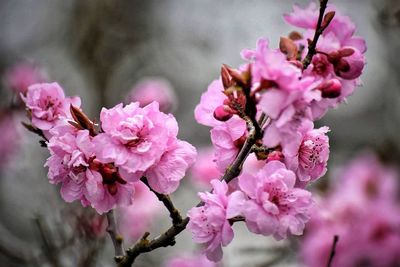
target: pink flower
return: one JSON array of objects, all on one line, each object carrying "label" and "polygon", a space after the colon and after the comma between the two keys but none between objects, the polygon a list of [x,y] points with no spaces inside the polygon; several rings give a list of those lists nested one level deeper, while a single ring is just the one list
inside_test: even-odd
[{"label": "pink flower", "polygon": [[[341,46],[351,46],[356,48],[363,54],[366,50],[365,40],[362,38],[354,35],[356,29],[355,25],[349,17],[344,15],[340,14],[334,5],[328,5],[325,13],[335,11],[335,15],[333,19],[329,25],[323,33],[323,36],[333,35],[339,42]],[[312,1],[307,7],[303,8],[297,5],[293,5],[293,12],[283,15],[286,22],[294,26],[314,31],[316,27],[319,14],[319,7]]]},{"label": "pink flower", "polygon": [[118,219],[119,229],[124,239],[131,243],[137,241],[145,232],[150,230],[151,225],[155,218],[159,214],[162,209],[162,205],[161,204],[156,197],[148,188],[148,187],[141,182],[137,182],[133,184],[135,191],[134,199],[132,205],[126,206],[120,206],[118,209]]},{"label": "pink flower", "polygon": [[373,155],[362,155],[351,162],[342,172],[341,179],[336,179],[336,184],[325,198],[321,198],[307,227],[306,235],[300,246],[300,257],[302,262],[311,267],[324,266],[328,260],[334,235],[340,236],[332,266],[337,267],[366,266],[379,266],[386,267],[397,266],[400,262],[400,237],[398,233],[400,225],[400,207],[396,198],[396,182],[398,175],[390,168],[381,165]]},{"label": "pink flower", "polygon": [[340,171],[340,179],[336,185],[336,191],[340,191],[341,194],[351,195],[353,200],[360,203],[364,203],[369,201],[374,202],[378,201],[395,202],[397,198],[397,192],[399,176],[397,172],[392,167],[383,165],[376,156],[370,153],[366,153],[357,157],[348,164],[345,168]]},{"label": "pink flower", "polygon": [[59,122],[58,121],[63,118],[71,118],[70,110],[70,104],[79,107],[81,103],[80,97],[65,97],[63,89],[56,83],[42,83],[40,84],[34,84],[29,87],[26,96],[22,95],[21,96],[26,105],[31,115],[32,125],[42,130],[46,133]]},{"label": "pink flower", "polygon": [[213,145],[215,149],[214,159],[218,168],[219,172],[224,172],[226,168],[232,163],[243,144],[243,137],[246,132],[246,122],[238,117],[233,117],[232,119],[215,127],[211,131],[211,138]]},{"label": "pink flower", "polygon": [[198,151],[198,155],[197,159],[195,163],[191,169],[190,174],[193,182],[197,184],[202,186],[209,187],[211,180],[220,178],[222,174],[218,169],[213,159],[214,150],[210,147],[208,148],[203,148]]},{"label": "pink flower", "polygon": [[264,39],[258,39],[256,50],[246,50],[242,51],[242,57],[252,62],[251,67],[251,72],[254,83],[260,83],[264,80],[271,82],[275,84],[274,88],[280,89],[286,91],[298,90],[299,86],[299,79],[301,75],[301,70],[287,61],[286,56],[281,51],[276,49],[275,50],[268,48],[268,40]]},{"label": "pink flower", "polygon": [[312,111],[308,103],[304,101],[295,101],[290,105],[285,108],[281,113],[277,119],[271,121],[271,123],[266,127],[263,139],[263,143],[269,147],[274,147],[280,144],[292,141],[297,135],[297,133],[305,124],[309,124],[312,120]]},{"label": "pink flower", "polygon": [[170,144],[166,152],[161,156],[160,160],[148,169],[144,174],[147,178],[150,186],[154,190],[160,193],[169,194],[173,192],[178,188],[180,181],[185,175],[186,171],[195,161],[197,153],[195,148],[190,144],[184,141],[177,140],[172,144]]},{"label": "pink flower", "polygon": [[29,86],[33,84],[45,82],[46,78],[43,72],[36,66],[30,63],[18,63],[17,65],[13,66],[6,72],[5,77],[5,81],[8,87],[15,91],[15,92],[25,94],[27,91]]},{"label": "pink flower", "polygon": [[243,211],[249,231],[259,234],[268,235],[272,235],[278,240],[286,238],[288,232],[295,235],[301,235],[306,223],[310,218],[310,209],[313,203],[310,192],[299,188],[295,188],[296,176],[292,171],[286,169],[285,165],[278,161],[271,161],[254,176],[246,173],[242,174],[239,178],[239,186],[248,197],[249,199],[245,204]]},{"label": "pink flower", "polygon": [[101,133],[94,138],[96,152],[96,156],[101,162],[106,163],[112,162],[116,165],[124,178],[133,181],[137,181],[145,171],[159,161],[162,155],[168,150],[171,139],[175,139],[178,132],[178,126],[174,117],[160,112],[158,108],[158,104],[154,102],[140,109],[138,101],[124,107],[120,104],[110,109],[103,108],[100,115],[101,125],[104,133]]},{"label": "pink flower", "polygon": [[302,28],[309,29],[315,29],[317,24],[318,17],[318,13],[317,12],[318,8],[315,2],[311,2],[307,7],[303,8],[296,4],[293,7],[293,12],[284,15],[284,19],[288,24]]},{"label": "pink flower", "polygon": [[292,139],[290,142],[282,144],[283,149],[283,153],[285,157],[285,162],[289,169],[293,171],[297,174],[298,179],[302,182],[314,181],[324,175],[327,170],[327,163],[329,156],[329,139],[326,133],[330,131],[328,127],[322,127],[318,129],[313,129],[313,123],[306,123],[297,134],[297,138]]},{"label": "pink flower", "polygon": [[195,109],[195,118],[197,122],[206,126],[214,127],[221,124],[222,122],[215,119],[214,115],[214,111],[224,103],[224,100],[228,99],[226,95],[223,92],[224,90],[222,82],[220,79],[213,81],[208,87],[207,91],[202,94],[200,102]]},{"label": "pink flower", "polygon": [[204,244],[207,258],[212,261],[218,261],[222,259],[222,246],[226,246],[233,240],[233,232],[229,219],[240,215],[244,199],[242,192],[236,191],[229,195],[227,195],[228,187],[225,181],[212,180],[211,183],[213,187],[212,193],[207,192],[198,194],[204,203],[204,205],[200,207],[195,207],[188,211],[188,216],[190,219],[187,229],[191,232],[194,242]]},{"label": "pink flower", "polygon": [[111,164],[102,164],[94,157],[94,145],[88,131],[86,130],[77,130],[71,126],[65,125],[61,125],[52,129],[52,137],[47,145],[51,155],[48,159],[45,165],[49,167],[48,176],[50,183],[55,184],[61,183],[61,196],[65,201],[70,202],[80,199],[83,206],[91,205],[100,214],[106,212],[115,207],[116,204],[127,205],[132,204],[132,196],[135,188],[120,177],[116,168]]},{"label": "pink flower", "polygon": [[208,260],[204,255],[185,255],[187,256],[183,256],[175,257],[171,259],[166,263],[165,267],[217,267],[217,263]]},{"label": "pink flower", "polygon": [[177,104],[177,98],[175,93],[172,87],[168,81],[163,78],[147,78],[140,81],[132,88],[127,97],[127,102],[139,102],[141,107],[143,107],[149,104],[154,101],[158,102],[159,104],[160,111],[167,113],[172,111],[176,108]]}]

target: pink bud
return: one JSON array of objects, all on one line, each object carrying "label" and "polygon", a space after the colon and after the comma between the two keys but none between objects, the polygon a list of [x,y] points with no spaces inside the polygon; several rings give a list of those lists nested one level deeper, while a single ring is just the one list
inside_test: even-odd
[{"label": "pink bud", "polygon": [[321,91],[322,97],[327,98],[335,98],[339,96],[340,96],[342,87],[341,82],[337,79],[332,79],[322,83],[317,89]]},{"label": "pink bud", "polygon": [[277,150],[275,151],[274,151],[268,154],[267,161],[268,162],[276,160],[277,161],[281,161],[281,163],[284,159],[284,156],[282,152]]},{"label": "pink bud", "polygon": [[230,119],[233,115],[233,114],[225,110],[227,109],[222,105],[220,106],[218,106],[214,111],[214,118],[220,121],[226,121]]},{"label": "pink bud", "polygon": [[342,60],[346,62],[347,68],[342,68],[344,67],[340,65],[338,69],[335,65],[335,70],[336,74],[344,79],[348,80],[352,80],[358,78],[362,73],[365,63],[365,59],[363,55],[356,49],[354,49],[354,53],[351,55],[347,57],[342,58]]}]

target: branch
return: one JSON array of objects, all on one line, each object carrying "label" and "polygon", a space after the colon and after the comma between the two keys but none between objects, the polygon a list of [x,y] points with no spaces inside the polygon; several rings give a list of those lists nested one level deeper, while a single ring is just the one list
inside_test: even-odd
[{"label": "branch", "polygon": [[251,151],[253,145],[255,144],[256,140],[256,129],[254,126],[253,122],[248,117],[244,117],[247,123],[249,130],[249,134],[245,142],[234,161],[233,162],[226,170],[221,180],[223,180],[227,182],[228,183],[239,175],[242,169],[243,164],[245,160]]},{"label": "branch", "polygon": [[[120,259],[115,258],[119,267],[129,267],[133,264],[135,260],[140,254],[149,252],[158,248],[172,246],[175,244],[175,237],[185,229],[189,221],[189,218],[182,219],[182,218],[179,212],[174,206],[169,196],[156,192],[149,186],[146,178],[142,176],[142,180],[165,206],[169,212],[173,224],[169,229],[158,237],[152,240],[148,240],[149,233],[146,233],[137,244],[127,250],[126,255]],[[256,114],[256,110],[252,110],[247,106],[253,103],[250,94],[246,93],[246,108],[244,112],[239,105],[236,110],[242,111],[240,117],[245,120],[247,125],[249,134],[244,144],[237,155],[235,159],[226,170],[221,180],[226,181],[228,183],[239,175],[242,169],[243,164],[250,152],[257,139],[262,138],[262,126],[266,121],[266,115],[262,113],[259,119],[260,123],[259,124],[255,118]],[[231,223],[238,221],[243,221],[245,218],[232,218]],[[204,203],[200,202],[197,206],[200,206]]]},{"label": "branch", "polygon": [[150,241],[147,238],[150,233],[146,233],[139,242],[130,248],[126,252],[126,256],[121,259],[123,260],[118,261],[118,267],[131,267],[135,260],[140,254],[149,252],[158,248],[163,247],[173,246],[175,243],[175,237],[185,229],[189,221],[187,216],[181,223],[172,225],[168,230],[158,237]]},{"label": "branch", "polygon": [[114,215],[114,211],[110,210],[107,214],[108,225],[107,230],[113,243],[113,244],[115,251],[115,260],[118,261],[123,257],[124,257],[124,252],[123,243],[122,245],[123,240],[122,236],[118,233],[116,222]]},{"label": "branch", "polygon": [[152,192],[155,194],[159,201],[161,201],[167,209],[169,211],[172,222],[174,225],[177,224],[181,223],[183,219],[179,211],[176,209],[169,196],[167,195],[162,194],[155,191],[154,191],[148,183],[148,181],[146,177],[142,177],[141,180],[150,190]]},{"label": "branch", "polygon": [[[303,69],[307,69],[307,68],[311,62],[312,58],[316,53],[316,47],[318,40],[320,36],[328,25],[324,25],[324,28],[322,25],[323,20],[326,7],[327,7],[328,0],[320,0],[320,5],[319,16],[314,36],[312,41],[309,45],[307,54],[303,61]],[[329,23],[330,22],[326,23],[329,24]]]},{"label": "branch", "polygon": [[327,267],[331,267],[333,260],[334,257],[336,252],[336,246],[338,242],[339,238],[338,234],[337,236],[336,234],[333,239],[333,242],[328,262]]}]

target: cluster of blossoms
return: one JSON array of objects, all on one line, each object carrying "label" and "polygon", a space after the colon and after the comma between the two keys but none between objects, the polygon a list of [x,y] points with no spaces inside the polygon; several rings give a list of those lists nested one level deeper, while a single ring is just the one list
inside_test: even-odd
[{"label": "cluster of blossoms", "polygon": [[66,97],[62,88],[56,83],[40,83],[29,86],[26,94],[21,94],[31,120],[31,130],[42,133],[44,137],[48,140],[47,145],[51,155],[45,164],[49,167],[48,177],[50,182],[54,184],[61,184],[61,195],[68,203],[79,199],[83,206],[92,206],[97,212],[102,213],[109,211],[118,205],[128,206],[132,204],[136,187],[142,177],[146,177],[151,188],[160,193],[168,194],[176,190],[186,171],[194,161],[196,156],[196,149],[188,143],[177,138],[178,130],[177,122],[172,115],[161,112],[157,102],[153,102],[141,108],[137,101],[125,106],[120,104],[110,109],[103,108],[100,115],[100,126],[93,123],[80,109],[80,97]]},{"label": "cluster of blossoms", "polygon": [[[195,242],[203,244],[205,253],[210,260],[216,261],[222,258],[221,246],[227,246],[233,238],[232,224],[236,221],[244,221],[251,232],[268,236],[272,235],[277,240],[287,238],[288,234],[301,235],[307,222],[310,218],[314,201],[306,186],[323,176],[326,172],[329,153],[328,127],[314,128],[314,121],[318,120],[330,109],[345,101],[361,83],[359,78],[365,64],[364,54],[366,47],[363,39],[354,35],[355,27],[350,18],[337,13],[334,6],[327,6],[327,12],[317,27],[319,11],[313,2],[307,8],[295,6],[293,12],[284,16],[286,22],[294,26],[305,29],[305,33],[293,32],[287,37],[282,37],[279,49],[270,48],[268,40],[260,38],[254,50],[249,49],[243,50],[241,54],[246,63],[236,70],[224,65],[221,70],[221,77],[210,84],[195,110],[195,118],[201,124],[211,127],[211,139],[214,149],[214,162],[218,171],[222,173],[229,173],[235,159],[242,153],[248,140],[255,139],[252,149],[244,153],[254,153],[257,164],[244,164],[242,174],[228,185],[223,181],[212,181],[213,189],[210,193],[199,193],[204,206],[192,208],[188,213],[190,220],[188,227]],[[314,35],[320,38],[315,47],[310,46]]]},{"label": "cluster of blossoms", "polygon": [[314,210],[312,218],[307,226],[305,236],[300,245],[300,253],[301,261],[308,267],[326,266],[331,249],[334,235],[338,236],[339,240],[336,246],[336,252],[331,267],[370,266],[391,267],[400,265],[400,206],[398,202],[398,174],[395,169],[381,164],[373,154],[365,154],[352,161],[347,167],[342,170],[333,187],[327,196],[318,200]]},{"label": "cluster of blossoms", "polygon": [[[246,63],[236,69],[223,65],[220,78],[211,83],[195,110],[195,118],[201,124],[212,127],[210,133],[213,146],[213,159],[210,163],[210,150],[202,152],[205,156],[192,170],[196,181],[213,186],[210,192],[199,193],[201,203],[188,211],[188,218],[183,219],[166,195],[176,191],[187,170],[195,161],[196,151],[192,145],[177,138],[178,125],[173,115],[164,113],[173,109],[175,98],[169,85],[159,80],[141,81],[127,97],[130,104],[101,109],[99,124],[94,123],[80,109],[81,101],[79,97],[67,97],[58,83],[34,83],[25,90],[20,90],[31,124],[25,127],[42,136],[50,154],[46,163],[50,184],[60,184],[62,198],[68,202],[79,200],[83,206],[92,206],[100,215],[119,206],[121,229],[129,240],[137,239],[149,226],[152,216],[158,212],[155,196],[162,201],[170,213],[174,225],[164,234],[148,242],[146,233],[127,255],[117,255],[120,248],[115,251],[119,260],[133,262],[135,255],[175,243],[174,237],[187,226],[195,242],[201,244],[207,258],[202,257],[178,261],[174,266],[196,266],[215,266],[214,262],[222,259],[222,247],[228,245],[234,237],[232,225],[242,220],[251,232],[280,240],[292,235],[301,235],[311,216],[315,202],[307,186],[326,174],[329,155],[328,127],[314,128],[314,122],[346,100],[361,83],[360,76],[364,67],[366,46],[363,39],[354,35],[355,26],[348,17],[338,14],[334,6],[322,6],[328,1],[322,1],[320,10],[313,2],[304,9],[298,6],[284,17],[289,24],[304,29],[303,33],[293,32],[280,40],[279,49],[271,48],[267,39],[259,39],[255,49],[244,49],[241,54]],[[142,222],[133,226],[129,223],[139,216]]]}]

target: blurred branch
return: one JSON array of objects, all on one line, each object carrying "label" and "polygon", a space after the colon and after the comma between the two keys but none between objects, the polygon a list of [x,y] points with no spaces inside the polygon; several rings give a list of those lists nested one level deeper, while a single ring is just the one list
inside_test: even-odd
[{"label": "blurred branch", "polygon": [[336,251],[336,246],[338,242],[339,238],[338,234],[337,236],[336,234],[333,239],[333,243],[331,249],[329,258],[328,262],[327,267],[331,267],[332,265],[333,259],[335,255]]},{"label": "blurred branch", "polygon": [[52,238],[52,235],[49,229],[41,217],[37,216],[34,220],[35,222],[41,238],[44,250],[44,253],[49,262],[55,267],[60,267],[62,266],[59,259],[58,254],[57,246],[52,242],[54,242],[54,238]]},{"label": "blurred branch", "polygon": [[0,223],[0,254],[5,256],[16,262],[21,263],[27,263],[32,262],[34,256],[30,245],[25,243],[13,235]]},{"label": "blurred branch", "polygon": [[115,260],[117,261],[124,256],[123,239],[123,237],[118,233],[117,226],[113,210],[110,210],[107,214],[108,225],[107,230],[112,241],[114,246],[115,252]]}]

